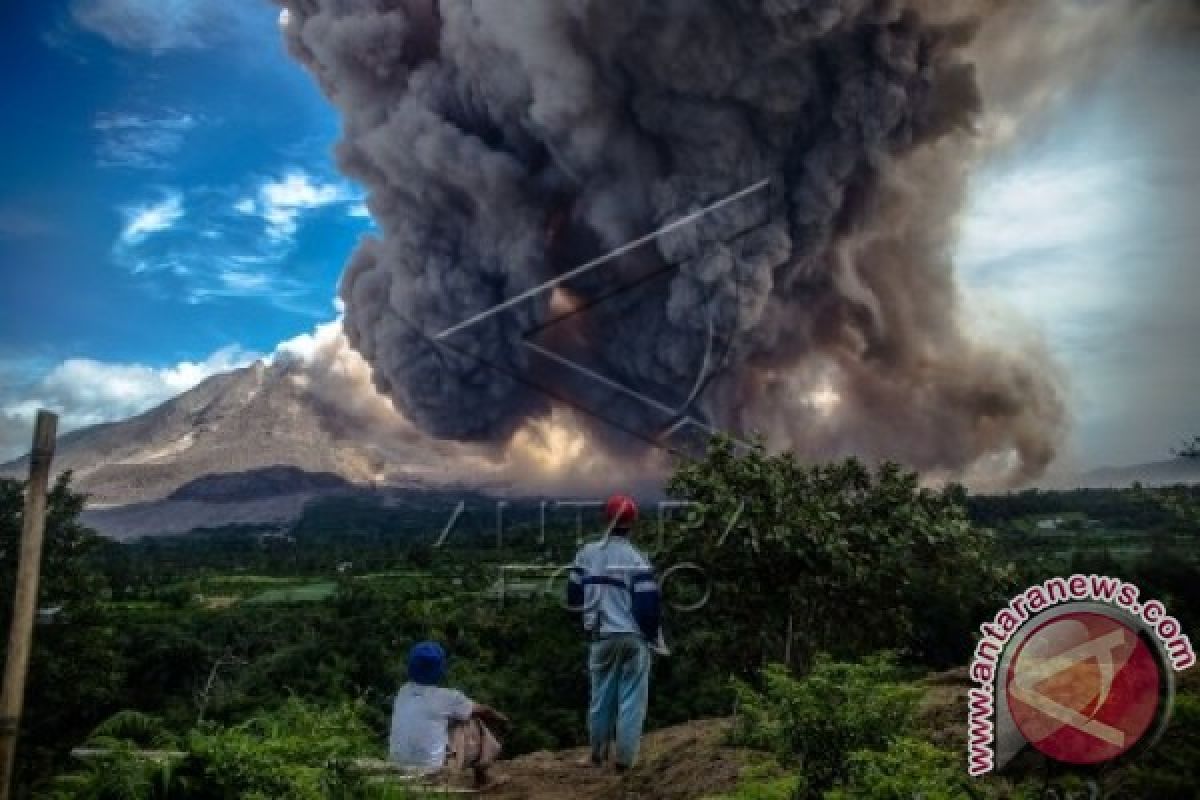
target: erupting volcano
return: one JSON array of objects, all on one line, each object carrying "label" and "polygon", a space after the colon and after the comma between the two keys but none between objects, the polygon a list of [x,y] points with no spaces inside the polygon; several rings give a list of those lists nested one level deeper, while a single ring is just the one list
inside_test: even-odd
[{"label": "erupting volcano", "polygon": [[[979,475],[1016,483],[1036,478],[1054,458],[1064,435],[1066,414],[1057,369],[1028,336],[986,341],[971,327],[950,254],[969,166],[1001,133],[988,127],[984,75],[1056,49],[1056,9],[995,1],[947,4],[913,0],[513,0],[282,0],[281,27],[292,55],[307,66],[343,119],[338,166],[366,188],[380,235],[364,238],[350,259],[341,286],[347,340],[371,365],[374,385],[418,428],[438,438],[503,445],[533,421],[567,413],[595,446],[633,460],[655,443],[693,430],[720,429],[813,457],[855,454],[896,459],[936,475]],[[998,91],[1005,114],[1017,115],[1041,96],[1032,85],[1025,91]],[[1070,30],[1091,11],[1076,8]]]}]

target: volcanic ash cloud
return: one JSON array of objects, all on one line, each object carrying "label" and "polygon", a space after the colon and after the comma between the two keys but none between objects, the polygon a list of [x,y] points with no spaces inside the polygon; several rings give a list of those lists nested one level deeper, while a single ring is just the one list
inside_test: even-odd
[{"label": "volcanic ash cloud", "polygon": [[[935,3],[846,0],[284,0],[283,32],[291,53],[310,70],[344,120],[337,156],[341,170],[365,186],[380,235],[366,238],[351,257],[341,287],[348,340],[371,365],[374,383],[418,429],[444,439],[499,443],[569,407],[600,446],[630,454],[686,417],[742,436],[761,431],[772,445],[814,457],[854,452],[956,476],[990,465],[1014,483],[1036,477],[1056,455],[1066,418],[1055,371],[1036,348],[980,341],[969,333],[949,252],[982,105],[972,54],[977,21],[946,18]],[[768,186],[628,253],[494,312],[488,311],[651,231],[766,180]]]}]

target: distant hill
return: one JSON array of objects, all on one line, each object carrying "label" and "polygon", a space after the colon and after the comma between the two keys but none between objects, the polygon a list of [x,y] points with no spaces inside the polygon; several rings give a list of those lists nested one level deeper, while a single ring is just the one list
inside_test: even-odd
[{"label": "distant hill", "polygon": [[1118,467],[1103,467],[1086,472],[1079,477],[1078,486],[1090,488],[1114,488],[1127,487],[1137,482],[1149,487],[1171,485],[1200,483],[1200,459],[1182,458]]},{"label": "distant hill", "polygon": [[332,473],[310,473],[291,466],[275,466],[239,473],[226,473],[204,476],[179,487],[166,498],[172,501],[189,501],[223,503],[248,501],[268,497],[299,493],[344,491],[353,488],[353,484]]}]

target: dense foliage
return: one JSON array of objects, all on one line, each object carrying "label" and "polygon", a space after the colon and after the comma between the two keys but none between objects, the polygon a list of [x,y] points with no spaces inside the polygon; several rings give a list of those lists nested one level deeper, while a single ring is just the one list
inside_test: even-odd
[{"label": "dense foliage", "polygon": [[1108,800],[1190,800],[1195,797],[1200,765],[1200,692],[1191,685],[1177,697],[1170,732],[1140,759],[1122,769],[1072,769],[1037,758],[1027,759],[1024,767],[1008,771],[1004,778],[970,779],[964,767],[962,735],[937,729],[938,719],[922,715],[917,700],[926,690],[887,657],[872,657],[854,665],[819,658],[811,671],[800,677],[776,664],[764,670],[761,688],[738,683],[739,711],[733,733],[734,742],[768,751],[778,759],[775,770],[763,765],[749,775],[740,792],[720,800],[947,800],[1042,800],[1070,798],[1104,798]]},{"label": "dense foliage", "polygon": [[[452,655],[450,683],[514,717],[504,740],[510,754],[579,744],[584,735],[585,641],[560,603],[561,573],[582,531],[574,512],[558,516],[543,530],[538,505],[506,509],[504,536],[497,535],[497,511],[478,498],[444,539],[453,499],[414,496],[408,505],[355,496],[319,502],[290,530],[230,529],[124,544],[102,541],[78,522],[83,503],[64,476],[50,496],[41,606],[56,610],[38,627],[20,750],[22,791],[56,798],[375,797],[345,764],[347,758],[381,753],[392,694],[403,679],[402,655],[414,640],[440,638]],[[718,440],[703,458],[680,465],[668,487],[672,498],[687,504],[662,531],[649,513],[634,533],[665,579],[672,657],[656,662],[649,727],[735,713],[738,742],[763,750],[774,763],[748,779],[738,800],[1002,796],[963,786],[962,754],[914,716],[917,674],[967,663],[977,623],[994,613],[1006,591],[1069,570],[1108,572],[1136,582],[1194,630],[1200,625],[1200,584],[1193,530],[1134,490],[1093,494],[1040,492],[985,499],[970,497],[960,488],[931,489],[896,464],[869,469],[855,460],[814,466]],[[1125,773],[1111,797],[1186,797],[1197,761],[1197,698],[1186,692],[1180,697],[1177,724],[1190,730]],[[11,586],[21,514],[22,485],[0,480],[0,588]],[[88,740],[111,755],[79,762],[67,753]],[[178,751],[182,756],[146,759],[137,750]],[[0,611],[7,626],[11,592],[0,590]],[[1067,526],[1044,532],[1038,521],[1050,516]]]},{"label": "dense foliage", "polygon": [[[349,769],[353,759],[379,751],[378,740],[362,721],[362,709],[351,703],[320,709],[292,697],[279,709],[231,726],[202,725],[181,740],[150,716],[126,712],[111,719],[95,731],[87,744],[99,752],[82,771],[57,778],[47,792],[49,798],[92,800],[198,800],[217,797],[263,799],[319,800],[326,797],[363,798],[377,796]],[[134,748],[152,747],[156,757],[149,758]]]},{"label": "dense foliage", "polygon": [[[63,742],[77,742],[94,726],[129,700],[121,690],[125,664],[114,623],[101,601],[106,581],[91,557],[102,547],[102,539],[78,522],[86,498],[70,490],[70,474],[63,475],[48,493],[46,524],[39,597],[43,615],[37,628],[30,666],[23,719],[19,777],[42,773],[51,768]],[[23,510],[23,484],[0,479],[0,641],[8,642]]]},{"label": "dense foliage", "polygon": [[860,751],[886,749],[892,738],[908,729],[920,691],[905,681],[891,660],[875,656],[859,664],[841,664],[821,656],[802,679],[795,678],[789,670],[777,665],[766,668],[761,692],[741,682],[737,686],[739,704],[735,738],[739,743],[772,751],[803,778],[805,796],[820,797],[824,790],[844,781],[851,766],[850,755]]},{"label": "dense foliage", "polygon": [[873,472],[855,459],[828,465],[804,465],[790,453],[769,456],[761,446],[739,454],[729,440],[715,440],[706,458],[680,466],[669,483],[671,496],[692,504],[676,535],[664,542],[665,564],[698,563],[711,583],[712,601],[703,609],[717,634],[703,656],[747,669],[775,659],[802,667],[819,651],[854,656],[882,648],[902,649],[916,657],[939,663],[960,662],[981,609],[995,606],[1005,575],[991,566],[989,538],[972,527],[963,506],[964,491],[955,485],[939,491],[921,487],[916,474],[886,462]]}]

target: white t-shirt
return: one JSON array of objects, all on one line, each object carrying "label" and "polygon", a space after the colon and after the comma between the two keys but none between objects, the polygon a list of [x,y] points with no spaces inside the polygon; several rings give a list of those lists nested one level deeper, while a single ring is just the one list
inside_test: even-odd
[{"label": "white t-shirt", "polygon": [[448,727],[452,721],[467,721],[471,716],[474,704],[465,694],[456,690],[433,686],[427,686],[409,682],[402,687],[395,698],[389,745],[389,758],[393,762],[404,766],[437,769],[445,765],[448,743]]}]

